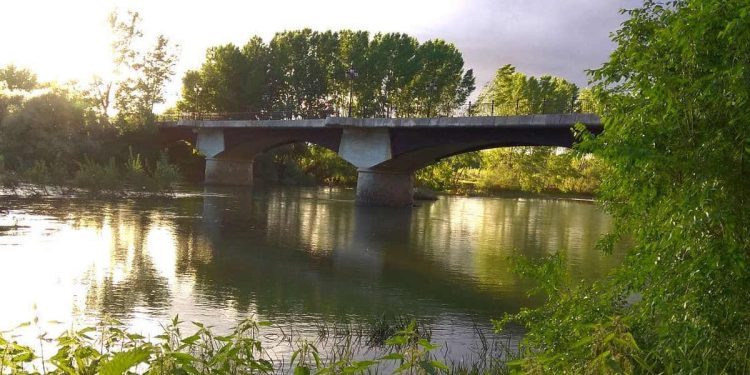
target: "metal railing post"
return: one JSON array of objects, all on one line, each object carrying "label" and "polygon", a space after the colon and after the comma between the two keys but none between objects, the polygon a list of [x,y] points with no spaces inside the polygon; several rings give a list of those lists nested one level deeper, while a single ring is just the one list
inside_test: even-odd
[{"label": "metal railing post", "polygon": [[491,102],[491,116],[494,116],[494,109],[495,103],[494,98]]}]

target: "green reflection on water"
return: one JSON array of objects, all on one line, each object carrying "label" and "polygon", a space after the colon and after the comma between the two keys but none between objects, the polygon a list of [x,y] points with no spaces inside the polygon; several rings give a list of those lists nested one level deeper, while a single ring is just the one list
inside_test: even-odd
[{"label": "green reflection on water", "polygon": [[172,200],[144,199],[113,202],[87,199],[10,200],[11,216],[28,227],[0,235],[0,283],[16,286],[4,295],[0,327],[9,327],[29,317],[31,305],[39,305],[37,313],[46,319],[92,321],[107,315],[129,320],[134,326],[150,327],[160,320],[178,313],[186,320],[197,320],[226,327],[239,317],[254,313],[267,320],[304,323],[341,318],[367,319],[386,313],[407,313],[445,322],[445,316],[460,317],[441,324],[468,325],[470,320],[485,321],[536,302],[525,297],[527,286],[508,270],[507,257],[518,253],[536,257],[560,250],[567,251],[570,271],[578,278],[596,280],[620,261],[622,255],[606,256],[593,250],[596,239],[610,227],[610,219],[589,202],[550,199],[445,197],[409,210],[355,207],[351,190],[319,189],[210,189],[182,194]]}]

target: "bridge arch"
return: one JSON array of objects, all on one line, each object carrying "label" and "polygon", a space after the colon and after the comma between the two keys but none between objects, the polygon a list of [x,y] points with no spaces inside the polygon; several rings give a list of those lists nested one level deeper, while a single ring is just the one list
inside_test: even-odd
[{"label": "bridge arch", "polygon": [[565,147],[557,145],[550,145],[541,143],[537,144],[508,142],[479,142],[475,143],[457,143],[421,149],[412,151],[398,155],[391,159],[372,167],[373,170],[390,171],[404,173],[413,172],[437,163],[442,160],[454,156],[471,152],[491,149],[523,146],[538,147]]},{"label": "bridge arch", "polygon": [[404,172],[412,172],[430,165],[447,157],[473,151],[503,147],[532,146],[572,147],[575,141],[575,136],[569,127],[514,126],[505,128],[450,128],[433,131],[429,137],[425,137],[422,129],[392,129],[391,134],[391,145],[392,155],[390,159],[370,168],[377,170],[386,170]]},{"label": "bridge arch", "polygon": [[[263,156],[284,146],[301,143],[330,151],[335,159],[343,161],[319,165],[313,164],[310,170],[301,169],[300,171],[321,183],[327,183],[334,181],[352,183],[357,170],[351,160],[338,153],[343,130],[339,128],[287,129],[224,129],[217,138],[215,134],[204,137],[208,139],[215,138],[212,142],[198,142],[206,152],[205,182],[209,184],[240,185],[252,185],[254,175],[272,179],[282,179],[290,169],[286,169],[288,163],[273,163],[277,169],[272,169],[272,165]],[[333,176],[328,180],[320,179],[321,170],[330,170]]]},{"label": "bridge arch", "polygon": [[341,138],[342,129],[291,129],[287,130],[265,129],[254,129],[250,131],[243,129],[227,129],[224,133],[224,141],[223,150],[211,156],[212,158],[252,160],[255,156],[276,148],[289,144],[298,143],[308,143],[323,147],[337,153]]}]

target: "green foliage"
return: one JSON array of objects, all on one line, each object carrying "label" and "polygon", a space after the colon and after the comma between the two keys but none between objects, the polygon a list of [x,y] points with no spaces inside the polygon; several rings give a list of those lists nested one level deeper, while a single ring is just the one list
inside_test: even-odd
[{"label": "green foliage", "polygon": [[14,341],[9,341],[0,334],[0,373],[23,373],[26,366],[36,359],[36,356],[33,349],[27,346],[21,345]]},{"label": "green foliage", "polygon": [[290,361],[294,369],[294,375],[309,375],[314,368],[321,368],[321,362],[318,350],[313,344],[303,338],[297,344],[297,348],[293,353]]},{"label": "green foliage", "polygon": [[[433,189],[461,192],[473,192],[482,193],[502,190],[543,191],[593,193],[598,186],[602,167],[596,158],[579,153],[563,152],[551,147],[509,147],[462,154],[450,157],[418,171],[416,176],[419,183]],[[578,88],[573,84],[561,78],[545,75],[538,78],[520,73],[512,65],[505,65],[498,70],[494,79],[484,87],[479,97],[480,106],[473,106],[470,114],[475,115],[511,115],[537,113],[558,113],[571,110],[575,106],[579,107],[592,100],[591,90],[583,90],[577,102],[573,101],[579,94]]]},{"label": "green foliage", "polygon": [[[96,192],[105,191],[122,191],[125,186],[139,190],[160,191],[169,191],[174,183],[179,182],[179,171],[162,156],[158,154],[158,145],[153,144],[155,129],[141,128],[120,135],[110,125],[99,123],[85,99],[79,93],[61,88],[53,88],[50,92],[28,99],[0,122],[0,153],[3,157],[0,181],[6,187],[15,188],[21,180],[34,184],[45,194],[47,186],[57,186],[76,185]],[[144,153],[151,160],[157,160],[153,166],[145,162]],[[124,175],[116,165],[116,161],[123,162]]]},{"label": "green foliage", "polygon": [[30,182],[36,184],[43,185],[43,186],[52,184],[52,180],[49,169],[46,163],[42,160],[37,160],[29,169],[24,170],[23,177]]},{"label": "green foliage", "polygon": [[133,154],[131,147],[127,160],[124,164],[124,170],[123,181],[126,186],[132,189],[139,190],[145,190],[150,187],[150,180],[145,168],[140,154]]},{"label": "green foliage", "polygon": [[491,112],[496,115],[511,115],[549,113],[560,113],[571,110],[574,104],[574,99],[578,93],[578,89],[576,85],[561,78],[548,75],[544,75],[540,77],[527,76],[521,72],[517,72],[515,67],[506,65],[497,70],[495,78],[483,88],[478,99],[478,103],[494,103],[494,109],[485,105],[476,110],[475,115],[487,115]]},{"label": "green foliage", "polygon": [[6,169],[4,159],[1,153],[0,156],[0,187],[7,189],[15,190],[19,184],[19,180],[17,175],[12,171]]},{"label": "green foliage", "polygon": [[[209,48],[200,70],[187,72],[183,79],[182,98],[177,106],[179,110],[197,113],[206,112],[250,112],[260,118],[299,117],[323,117],[337,113],[346,114],[351,90],[353,116],[412,115],[447,114],[464,103],[475,87],[473,71],[464,71],[462,55],[453,45],[440,40],[428,41],[420,45],[413,37],[400,33],[377,34],[372,38],[364,31],[319,32],[305,29],[277,33],[267,45],[259,37],[253,37],[243,48],[230,44]],[[351,66],[359,73],[353,81],[346,74]]]},{"label": "green foliage", "polygon": [[118,166],[114,158],[110,158],[107,164],[101,164],[87,157],[78,164],[78,168],[72,181],[72,185],[84,188],[93,193],[122,193],[126,188],[138,191],[161,192],[171,192],[174,185],[182,179],[177,167],[169,162],[165,153],[161,154],[160,158],[156,163],[152,173],[148,173],[140,154],[133,154],[131,149],[128,159],[123,165],[122,171]]},{"label": "green foliage", "polygon": [[31,91],[39,87],[39,85],[36,74],[29,70],[24,68],[19,68],[14,65],[9,65],[3,68],[0,68],[0,91],[8,90],[12,91],[16,90],[21,91]]},{"label": "green foliage", "polygon": [[12,113],[4,119],[0,125],[0,151],[5,155],[6,166],[15,169],[22,169],[27,165],[32,165],[37,161],[43,161],[49,164],[56,160],[72,163],[76,156],[94,150],[95,145],[91,141],[91,134],[84,119],[83,110],[77,103],[67,97],[54,93],[50,93],[32,98],[25,102],[20,110]]},{"label": "green foliage", "polygon": [[439,348],[439,346],[432,343],[419,335],[416,321],[412,320],[406,328],[398,332],[386,341],[386,344],[394,347],[396,351],[380,359],[397,360],[400,365],[393,372],[397,374],[404,373],[412,374],[417,373],[436,374],[449,371],[449,368],[442,362],[431,357],[431,352]]},{"label": "green foliage", "polygon": [[156,191],[170,191],[174,186],[176,184],[181,181],[182,177],[180,172],[177,166],[169,162],[166,152],[162,151],[154,169],[152,176],[154,180]]},{"label": "green foliage", "polygon": [[746,1],[685,0],[662,3],[647,0],[642,7],[624,12],[630,17],[613,37],[618,46],[608,62],[591,74],[598,83],[593,95],[602,100],[605,132],[595,139],[587,137],[580,149],[593,152],[605,165],[607,178],[602,180],[599,197],[605,209],[614,216],[616,231],[602,242],[605,249],[621,237],[633,242],[623,265],[609,280],[590,287],[578,285],[553,294],[542,309],[523,311],[515,317],[530,329],[524,341],[524,357],[518,364],[525,372],[747,373],[750,369],[750,354],[747,343],[750,336],[750,270],[747,266],[750,249],[748,197],[750,182],[746,175],[750,153],[750,112],[746,109],[750,94],[750,28],[747,28],[750,6]]},{"label": "green foliage", "polygon": [[511,147],[493,149],[461,154],[444,159],[417,172],[416,177],[419,184],[433,189],[464,193],[483,193],[513,190],[535,192],[594,193],[598,187],[604,169],[599,159],[590,155],[567,151],[561,151],[547,147]]},{"label": "green foliage", "polygon": [[534,261],[521,258],[511,258],[512,269],[521,276],[536,282],[537,286],[528,292],[548,297],[547,302],[539,308],[522,308],[519,313],[506,315],[503,319],[494,322],[498,332],[511,322],[518,322],[524,325],[528,330],[522,342],[520,358],[506,363],[516,373],[579,373],[583,374],[606,373],[630,373],[643,362],[643,354],[633,337],[628,318],[618,314],[620,308],[626,305],[624,299],[605,282],[591,285],[571,279],[565,267],[565,257],[562,252]]},{"label": "green foliage", "polygon": [[276,148],[256,157],[254,165],[255,173],[264,181],[288,184],[305,185],[318,184],[344,186],[352,186],[356,184],[357,173],[356,168],[344,160],[334,152],[323,147],[312,144],[295,143]]},{"label": "green foliage", "polygon": [[107,81],[95,76],[88,89],[86,96],[102,123],[109,123],[109,111],[112,103],[117,111],[116,123],[120,129],[132,129],[153,123],[154,117],[153,113],[154,105],[164,102],[164,86],[174,73],[174,69],[177,59],[175,48],[165,36],[158,35],[153,45],[146,49],[140,47],[144,35],[140,25],[142,18],[138,12],[129,11],[124,14],[112,12],[108,18],[114,39],[112,43],[114,80]]},{"label": "green foliage", "polygon": [[174,73],[174,69],[177,59],[176,55],[168,39],[162,35],[158,36],[152,49],[144,53],[134,48],[134,44],[143,34],[138,30],[140,17],[137,12],[128,12],[128,18],[124,21],[118,19],[116,14],[111,14],[110,23],[116,37],[113,47],[116,54],[117,68],[125,71],[125,78],[119,82],[114,92],[115,107],[118,111],[118,121],[133,126],[142,126],[153,122],[153,109],[155,104],[164,102],[164,85]]},{"label": "green foliage", "polygon": [[127,373],[129,369],[149,359],[151,353],[145,348],[136,348],[128,351],[115,353],[110,360],[104,361],[99,369],[99,373],[103,375],[121,375]]},{"label": "green foliage", "polygon": [[590,113],[595,113],[601,116],[606,114],[604,104],[601,99],[601,88],[593,87],[587,87],[579,90],[574,109],[575,112]]},{"label": "green foliage", "polygon": [[92,191],[106,191],[115,190],[120,187],[120,175],[114,158],[110,158],[108,163],[104,164],[100,164],[85,156],[83,161],[79,163],[79,168],[76,172],[73,181],[74,185],[83,187]]},{"label": "green foliage", "polygon": [[303,173],[314,177],[316,183],[330,185],[337,185],[352,186],[356,184],[356,179],[357,175],[355,167],[344,160],[334,152],[325,148],[314,145],[309,145],[304,149],[304,153],[297,161],[298,167]]},{"label": "green foliage", "polygon": [[[321,353],[316,345],[304,339],[297,341],[288,363],[271,351],[275,347],[263,342],[270,336],[262,333],[261,329],[272,329],[271,323],[247,319],[241,321],[226,335],[218,335],[212,329],[198,322],[193,322],[189,334],[184,332],[184,323],[176,317],[163,327],[162,333],[149,339],[121,328],[124,324],[115,320],[107,320],[94,327],[67,330],[54,340],[47,338],[45,333],[39,334],[40,342],[51,343],[55,352],[50,356],[37,355],[34,349],[10,340],[0,333],[0,373],[25,374],[37,374],[41,372],[52,375],[61,374],[222,374],[270,374],[274,373],[317,374],[356,374],[371,373],[381,364],[392,363],[395,373],[424,374],[448,373],[449,367],[431,355],[439,347],[424,337],[414,320],[385,341],[390,353],[380,358],[355,360],[353,353],[357,348],[353,347],[352,333],[348,333],[345,350],[349,355],[340,356]],[[280,330],[284,342],[291,343],[292,337],[287,337]],[[32,325],[26,322],[18,328]]]},{"label": "green foliage", "polygon": [[478,170],[481,166],[481,153],[477,152],[471,152],[458,155],[444,159],[439,162],[419,170],[415,176],[418,182],[422,185],[435,190],[443,190],[462,191],[469,177],[469,172]]}]

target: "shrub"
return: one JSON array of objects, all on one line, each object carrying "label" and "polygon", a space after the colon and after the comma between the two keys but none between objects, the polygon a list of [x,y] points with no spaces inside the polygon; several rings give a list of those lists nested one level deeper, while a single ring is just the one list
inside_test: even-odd
[{"label": "shrub", "polygon": [[181,181],[181,175],[177,166],[169,162],[166,152],[162,152],[155,166],[152,178],[154,179],[153,185],[157,191],[171,191],[175,185]]},{"label": "shrub", "polygon": [[108,163],[103,165],[99,164],[86,156],[83,162],[78,162],[78,169],[73,180],[74,185],[88,189],[93,192],[110,191],[119,189],[121,185],[120,174],[117,168],[114,158],[110,158]]}]

